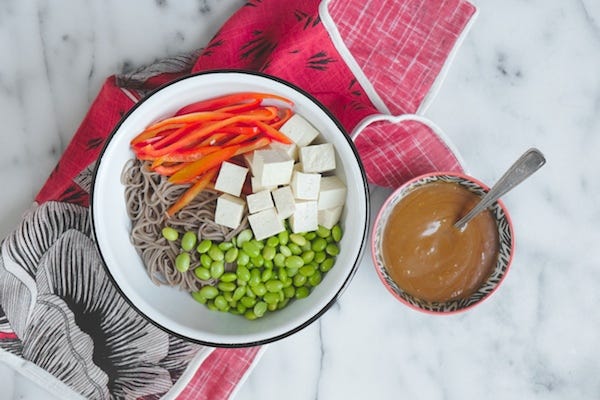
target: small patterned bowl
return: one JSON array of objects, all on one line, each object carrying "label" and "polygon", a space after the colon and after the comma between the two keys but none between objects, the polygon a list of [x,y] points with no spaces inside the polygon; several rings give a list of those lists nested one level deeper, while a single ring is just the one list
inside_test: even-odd
[{"label": "small patterned bowl", "polygon": [[488,278],[481,287],[468,298],[454,300],[446,302],[429,302],[415,297],[402,290],[392,279],[385,266],[381,249],[384,230],[392,210],[413,189],[432,182],[444,182],[457,183],[480,196],[490,190],[486,185],[467,175],[451,172],[424,174],[409,181],[393,192],[384,203],[375,221],[371,240],[373,262],[377,272],[385,287],[399,300],[414,309],[431,314],[451,314],[464,311],[471,308],[490,296],[500,285],[507,273],[512,260],[514,248],[514,238],[511,220],[505,206],[501,201],[497,201],[490,209],[497,222],[499,245],[499,253],[495,267]]}]

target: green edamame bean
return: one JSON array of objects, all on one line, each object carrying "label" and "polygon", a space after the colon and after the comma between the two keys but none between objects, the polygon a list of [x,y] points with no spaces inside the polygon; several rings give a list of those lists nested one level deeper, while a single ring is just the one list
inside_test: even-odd
[{"label": "green edamame bean", "polygon": [[277,292],[281,291],[283,287],[283,283],[279,280],[269,280],[264,284],[268,292]]},{"label": "green edamame bean", "polygon": [[289,277],[288,270],[288,269],[281,267],[283,268],[279,268],[277,272],[277,278],[282,281],[283,281]]},{"label": "green edamame bean", "polygon": [[217,245],[213,243],[207,253],[211,258],[214,261],[223,261],[224,259],[224,254],[222,250]]},{"label": "green edamame bean", "polygon": [[213,300],[208,300],[206,304],[207,308],[212,311],[219,311],[219,310],[215,305]]},{"label": "green edamame bean", "polygon": [[310,293],[310,291],[306,286],[302,286],[302,287],[297,288],[295,294],[295,298],[298,299],[306,298]]},{"label": "green edamame bean", "polygon": [[254,310],[248,310],[244,313],[244,317],[249,320],[255,320],[257,319],[257,315],[252,311]]},{"label": "green edamame bean", "polygon": [[251,264],[255,267],[262,267],[264,264],[264,258],[260,255],[259,255],[256,257],[251,258]]},{"label": "green edamame bean", "polygon": [[279,300],[281,301],[285,300],[285,296],[283,292],[283,290],[281,290],[277,292],[278,296],[279,296]]},{"label": "green edamame bean", "polygon": [[266,313],[267,309],[267,303],[260,301],[261,302],[257,302],[253,309],[254,314],[258,317],[261,317]]},{"label": "green edamame bean", "polygon": [[205,253],[209,250],[212,245],[212,241],[207,239],[203,240],[198,244],[198,245],[196,249],[198,253],[204,254]]},{"label": "green edamame bean", "polygon": [[271,269],[265,269],[262,271],[261,278],[262,282],[265,282],[269,280],[273,277],[273,270]]},{"label": "green edamame bean", "polygon": [[311,241],[317,236],[315,231],[312,232],[308,232],[305,234],[305,238],[307,241]]},{"label": "green edamame bean", "polygon": [[293,256],[287,257],[285,261],[285,266],[288,268],[299,268],[303,266],[305,264],[303,260],[300,256],[294,255]]},{"label": "green edamame bean", "polygon": [[221,276],[220,280],[223,282],[235,282],[237,278],[237,277],[236,273],[232,272],[226,272]]},{"label": "green edamame bean", "polygon": [[301,256],[301,257],[305,264],[309,263],[313,261],[315,257],[315,252],[311,250],[307,251],[305,251]]},{"label": "green edamame bean", "polygon": [[195,292],[192,292],[192,297],[198,302],[202,304],[206,304],[207,300],[199,291]]},{"label": "green edamame bean", "polygon": [[268,245],[264,247],[262,251],[262,257],[266,260],[273,260],[276,254],[276,248]]},{"label": "green edamame bean", "polygon": [[218,244],[219,249],[225,252],[235,246],[233,244],[232,242],[222,242]]},{"label": "green edamame bean", "polygon": [[187,231],[183,236],[181,242],[181,246],[183,250],[187,251],[191,251],[194,247],[196,245],[197,237],[195,233],[190,231]]},{"label": "green edamame bean", "polygon": [[274,265],[278,267],[282,267],[285,266],[285,261],[286,257],[285,255],[281,253],[277,253],[274,258],[273,261]]},{"label": "green edamame bean", "polygon": [[237,247],[242,247],[243,243],[244,243],[252,239],[253,235],[251,229],[247,229],[242,231],[237,235],[236,241]]},{"label": "green edamame bean", "polygon": [[278,305],[277,309],[281,309],[287,306],[289,302],[289,300],[291,299],[287,298],[282,301],[283,302],[278,303]]},{"label": "green edamame bean", "polygon": [[265,302],[268,304],[275,304],[279,302],[279,295],[276,293],[267,292],[263,297],[264,302]]},{"label": "green edamame bean", "polygon": [[302,254],[303,251],[301,247],[294,243],[289,243],[288,246],[293,255],[298,255]]},{"label": "green edamame bean", "polygon": [[189,253],[185,252],[178,254],[175,260],[175,265],[177,270],[181,272],[185,272],[189,269],[191,260],[190,255]]},{"label": "green edamame bean", "polygon": [[327,241],[325,239],[318,237],[319,238],[315,238],[312,242],[312,250],[316,252],[324,251],[327,245]]},{"label": "green edamame bean", "polygon": [[246,241],[242,243],[242,248],[247,255],[251,258],[254,258],[260,255],[260,250],[256,244],[255,244],[250,241]]},{"label": "green edamame bean", "polygon": [[223,311],[228,307],[228,303],[226,299],[221,295],[217,295],[219,296],[215,297],[214,302],[215,306],[220,310]]},{"label": "green edamame bean", "polygon": [[200,262],[203,267],[208,268],[209,268],[213,261],[210,256],[207,255],[209,254],[201,254],[200,258]]},{"label": "green edamame bean", "polygon": [[296,287],[301,287],[305,285],[308,279],[307,276],[300,274],[298,274],[293,277],[293,285]]},{"label": "green edamame bean", "polygon": [[237,264],[240,265],[245,266],[249,264],[250,260],[250,258],[247,253],[246,254],[243,250],[239,250],[238,253],[237,260]]},{"label": "green edamame bean", "polygon": [[331,235],[331,230],[324,227],[325,226],[319,225],[315,234],[322,238],[326,238]]},{"label": "green edamame bean", "polygon": [[[233,298],[233,291],[225,291],[221,293],[223,294],[222,295],[231,307],[231,303],[234,303]],[[232,306],[235,307],[235,304]]]},{"label": "green edamame bean", "polygon": [[274,311],[278,309],[278,303],[274,303],[272,304],[267,304],[267,309],[270,311]]},{"label": "green edamame bean", "polygon": [[309,264],[300,268],[299,271],[300,274],[305,276],[308,277],[312,276],[316,271],[316,269],[314,265],[313,264]]},{"label": "green edamame bean", "polygon": [[241,286],[238,286],[234,291],[232,296],[233,300],[238,301],[242,299],[240,298],[243,298],[246,292],[246,291],[245,287]]},{"label": "green edamame bean", "polygon": [[278,237],[280,245],[287,245],[289,241],[289,234],[288,232],[284,230],[278,234]]},{"label": "green edamame bean", "polygon": [[222,281],[217,284],[218,289],[224,292],[233,292],[236,288],[237,286],[232,282],[224,282]]},{"label": "green edamame bean", "polygon": [[289,240],[298,246],[304,246],[306,243],[306,238],[299,234],[290,234],[289,236]]},{"label": "green edamame bean", "polygon": [[302,246],[301,247],[302,251],[304,252],[308,251],[312,251],[312,246],[311,242],[307,240],[305,244]]},{"label": "green edamame bean", "polygon": [[331,231],[333,239],[335,242],[339,242],[341,240],[342,236],[343,233],[341,228],[339,225],[335,225],[332,229]]},{"label": "green edamame bean", "polygon": [[335,259],[332,257],[328,257],[330,258],[326,258],[320,265],[319,268],[321,272],[328,272],[333,267]]},{"label": "green edamame bean", "polygon": [[283,291],[285,298],[293,298],[295,294],[295,287],[293,286],[283,287]]},{"label": "green edamame bean", "polygon": [[257,285],[261,282],[261,273],[259,269],[252,269],[251,272],[251,276],[248,282],[248,285],[252,287],[256,286]]},{"label": "green edamame bean", "polygon": [[286,257],[288,257],[292,256],[292,252],[288,246],[286,245],[280,245],[279,249],[280,253]]},{"label": "green edamame bean", "polygon": [[279,244],[279,240],[278,236],[272,236],[267,239],[266,245],[271,247],[276,248]]},{"label": "green edamame bean", "polygon": [[264,262],[263,267],[268,269],[272,269],[274,264],[272,260],[266,260],[265,258]]},{"label": "green edamame bean", "polygon": [[248,308],[252,307],[256,304],[256,300],[257,299],[246,296],[245,296],[240,299],[240,304],[244,305],[243,306]]},{"label": "green edamame bean", "polygon": [[236,273],[239,280],[246,282],[248,282],[250,279],[251,274],[249,269],[242,265],[239,265],[236,270]]},{"label": "green edamame bean", "polygon": [[203,287],[199,290],[199,294],[205,298],[208,299],[214,299],[219,293],[218,289],[216,287],[209,285]]},{"label": "green edamame bean", "polygon": [[250,242],[254,245],[260,250],[262,250],[263,249],[265,245],[263,241],[259,241],[255,239],[252,239]]},{"label": "green edamame bean", "polygon": [[308,281],[310,285],[314,287],[320,284],[322,280],[322,276],[321,272],[317,270],[314,274],[308,277]]},{"label": "green edamame bean", "polygon": [[169,227],[164,227],[162,230],[162,235],[166,240],[170,241],[174,241],[178,239],[179,235],[178,231],[173,228]]},{"label": "green edamame bean", "polygon": [[287,276],[291,278],[295,276],[298,272],[299,268],[287,268],[286,270]]},{"label": "green edamame bean", "polygon": [[209,280],[211,277],[210,271],[206,268],[202,267],[198,267],[194,269],[194,273],[197,278],[201,280]]},{"label": "green edamame bean", "polygon": [[236,307],[236,309],[240,315],[242,315],[246,312],[247,308],[247,307],[240,303],[238,303]]},{"label": "green edamame bean", "polygon": [[224,258],[226,263],[232,263],[237,259],[239,252],[238,248],[236,247],[232,247],[226,251]]},{"label": "green edamame bean", "polygon": [[327,255],[324,251],[318,251],[320,252],[315,252],[315,256],[313,260],[315,263],[320,264],[326,259]]},{"label": "green edamame bean", "polygon": [[266,285],[261,282],[256,285],[252,287],[252,291],[257,295],[255,296],[261,297],[267,292]]},{"label": "green edamame bean", "polygon": [[212,278],[217,279],[221,277],[223,275],[224,271],[224,265],[223,261],[213,261],[210,266],[210,270],[211,276]]},{"label": "green edamame bean", "polygon": [[326,253],[332,256],[337,256],[339,253],[339,249],[337,245],[333,243],[331,243],[326,246]]}]

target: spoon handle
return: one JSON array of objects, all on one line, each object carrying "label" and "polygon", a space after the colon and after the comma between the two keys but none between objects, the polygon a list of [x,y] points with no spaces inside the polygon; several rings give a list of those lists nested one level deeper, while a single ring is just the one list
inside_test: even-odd
[{"label": "spoon handle", "polygon": [[546,161],[544,155],[538,149],[532,148],[524,153],[504,174],[498,181],[482,198],[478,204],[455,224],[456,228],[460,229],[475,216],[498,200],[502,196],[520,183],[544,165]]}]

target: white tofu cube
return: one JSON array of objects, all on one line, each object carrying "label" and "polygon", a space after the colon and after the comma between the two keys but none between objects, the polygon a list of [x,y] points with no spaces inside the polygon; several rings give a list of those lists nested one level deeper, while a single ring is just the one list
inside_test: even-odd
[{"label": "white tofu cube", "polygon": [[319,131],[306,120],[298,114],[294,114],[288,121],[281,126],[280,131],[298,145],[298,147],[303,147],[308,145],[319,135]]},{"label": "white tofu cube", "polygon": [[300,161],[303,166],[303,172],[319,173],[333,170],[336,168],[335,155],[333,144],[329,143],[308,146],[300,148],[299,152],[300,156]]},{"label": "white tofu cube", "polygon": [[297,171],[293,171],[290,187],[291,186],[293,192],[296,199],[308,200],[317,200],[319,195],[321,175],[312,173],[305,173]]},{"label": "white tofu cube", "polygon": [[258,177],[252,176],[251,179],[252,192],[255,193],[265,190],[273,190],[277,188],[277,186],[275,185],[268,186],[264,186],[261,181]]},{"label": "white tofu cube", "polygon": [[279,233],[283,231],[285,228],[282,222],[279,218],[274,208],[270,208],[248,216],[249,223],[256,239],[261,240]]},{"label": "white tofu cube", "polygon": [[318,209],[322,210],[344,205],[345,203],[347,189],[343,182],[336,176],[321,177],[318,204]]},{"label": "white tofu cube", "polygon": [[253,174],[254,176],[253,165],[253,158],[254,152],[248,152],[243,155],[243,157],[244,161],[249,170],[252,176]]},{"label": "white tofu cube", "polygon": [[266,149],[271,149],[280,150],[286,153],[289,157],[295,161],[297,161],[299,156],[298,150],[298,146],[294,143],[288,144],[280,143],[282,142],[273,141],[268,145]]},{"label": "white tofu cube", "polygon": [[278,189],[272,191],[272,195],[278,215],[280,219],[285,219],[289,217],[294,213],[295,209],[295,202],[292,190],[289,186],[284,186]]},{"label": "white tofu cube", "polygon": [[219,173],[215,183],[215,189],[238,197],[240,194],[248,172],[248,168],[242,167],[226,161],[221,164]]},{"label": "white tofu cube", "polygon": [[272,199],[271,194],[269,190],[264,190],[257,193],[251,194],[246,197],[249,212],[252,214],[269,208],[273,208],[274,206]]},{"label": "white tofu cube", "polygon": [[289,219],[290,226],[293,232],[296,233],[315,231],[318,227],[318,216],[317,201],[297,201],[295,204],[295,210],[293,214]]},{"label": "white tofu cube", "polygon": [[246,204],[241,198],[229,195],[230,194],[222,194],[217,200],[215,215],[215,223],[234,229],[240,225],[244,212]]},{"label": "white tofu cube", "polygon": [[287,155],[284,151],[276,149],[270,149],[268,150],[258,150],[254,152],[253,161],[253,168],[255,176],[259,178],[263,186],[285,185],[289,184],[294,163],[294,160]]},{"label": "white tofu cube", "polygon": [[320,210],[318,210],[318,224],[330,230],[340,219],[343,208],[343,206],[338,206],[340,207],[331,208]]}]

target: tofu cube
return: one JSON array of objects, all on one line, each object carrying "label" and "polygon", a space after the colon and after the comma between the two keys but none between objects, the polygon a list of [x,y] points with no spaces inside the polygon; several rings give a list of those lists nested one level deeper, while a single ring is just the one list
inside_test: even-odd
[{"label": "tofu cube", "polygon": [[215,185],[215,189],[238,197],[240,194],[248,172],[248,168],[242,167],[226,161],[222,163]]},{"label": "tofu cube", "polygon": [[297,161],[299,156],[298,150],[298,146],[294,143],[289,144],[285,144],[280,142],[275,141],[270,143],[267,147],[267,149],[271,149],[280,150],[286,153],[289,157],[295,161]]},{"label": "tofu cube", "polygon": [[275,207],[272,200],[271,194],[269,190],[264,190],[257,193],[251,194],[246,197],[249,212],[253,214],[254,213],[267,209]]},{"label": "tofu cube", "polygon": [[241,198],[226,194],[224,194],[217,198],[217,202],[215,214],[215,223],[234,229],[240,225],[244,212],[246,204]]},{"label": "tofu cube", "polygon": [[289,219],[290,226],[293,232],[296,233],[315,231],[318,227],[318,216],[317,201],[297,201],[295,204],[295,211]]},{"label": "tofu cube", "polygon": [[291,186],[293,192],[296,199],[308,200],[317,200],[319,195],[321,175],[319,174],[299,172],[300,171],[294,171],[292,175]]},{"label": "tofu cube", "polygon": [[253,166],[253,158],[254,152],[248,152],[243,155],[243,158],[246,165],[248,167],[251,174],[252,175],[254,175]]},{"label": "tofu cube", "polygon": [[336,176],[321,177],[318,204],[318,209],[323,210],[345,205],[347,189],[343,182]]},{"label": "tofu cube", "polygon": [[280,131],[294,142],[299,147],[303,147],[308,145],[318,136],[320,132],[305,119],[298,114],[294,114],[288,121],[281,126]]},{"label": "tofu cube", "polygon": [[335,155],[333,144],[329,143],[308,146],[300,148],[299,152],[300,156],[300,161],[303,166],[303,172],[314,173],[320,173],[333,170],[336,168]]},{"label": "tofu cube", "polygon": [[343,205],[338,207],[331,208],[320,210],[318,210],[318,224],[328,229],[330,229],[339,222],[343,208]]},{"label": "tofu cube", "polygon": [[270,149],[266,150],[258,150],[254,152],[253,161],[253,168],[255,176],[259,178],[263,186],[286,185],[290,182],[294,161],[294,160],[283,151],[278,149]]},{"label": "tofu cube", "polygon": [[248,220],[256,240],[261,240],[279,233],[283,231],[285,228],[282,222],[279,218],[274,208],[270,208],[248,216]]},{"label": "tofu cube", "polygon": [[295,209],[295,203],[294,196],[292,190],[290,186],[284,186],[278,189],[272,191],[272,195],[278,215],[280,219],[285,219],[289,217],[294,213]]},{"label": "tofu cube", "polygon": [[255,193],[265,190],[273,190],[277,188],[277,186],[275,185],[268,186],[264,186],[261,181],[258,177],[252,176],[251,179],[252,192]]}]

